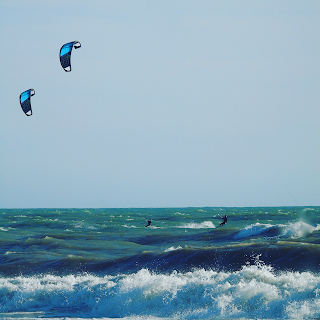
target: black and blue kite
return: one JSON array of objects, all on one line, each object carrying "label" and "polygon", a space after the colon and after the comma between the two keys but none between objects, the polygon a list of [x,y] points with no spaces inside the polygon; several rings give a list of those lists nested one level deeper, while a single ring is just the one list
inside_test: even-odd
[{"label": "black and blue kite", "polygon": [[21,107],[23,111],[27,116],[31,116],[32,114],[31,102],[30,100],[31,96],[35,95],[35,90],[31,88],[32,89],[27,90],[20,94],[20,99],[19,97]]},{"label": "black and blue kite", "polygon": [[77,41],[72,41],[74,42],[70,42],[63,45],[60,50],[60,62],[62,67],[66,72],[70,72],[71,70],[71,53],[73,48],[77,49],[81,47],[81,43]]}]

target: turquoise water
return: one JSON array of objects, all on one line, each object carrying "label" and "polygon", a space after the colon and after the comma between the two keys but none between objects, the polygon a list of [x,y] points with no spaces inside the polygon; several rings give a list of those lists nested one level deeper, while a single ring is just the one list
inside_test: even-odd
[{"label": "turquoise water", "polygon": [[[62,318],[185,319],[312,319],[320,318],[320,207],[281,207],[277,208],[225,208],[89,209],[0,209],[0,318]],[[228,224],[218,227],[224,214],[228,216]],[[151,227],[145,227],[147,219],[152,219]]]}]

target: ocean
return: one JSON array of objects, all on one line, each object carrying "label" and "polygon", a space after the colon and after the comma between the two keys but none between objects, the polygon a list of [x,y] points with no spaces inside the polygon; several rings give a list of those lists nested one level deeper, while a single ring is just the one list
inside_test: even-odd
[{"label": "ocean", "polygon": [[[201,208],[140,208],[118,209],[0,209],[0,318],[12,319],[166,319],[320,319],[320,207],[217,208],[205,207]],[[225,214],[229,221],[223,226],[219,226]],[[151,226],[146,227],[148,219],[152,219]]]}]

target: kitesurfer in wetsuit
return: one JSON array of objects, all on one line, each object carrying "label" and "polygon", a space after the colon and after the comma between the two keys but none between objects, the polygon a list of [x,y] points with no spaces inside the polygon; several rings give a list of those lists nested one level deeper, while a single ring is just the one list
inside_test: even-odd
[{"label": "kitesurfer in wetsuit", "polygon": [[219,225],[219,227],[225,225],[227,223],[228,219],[226,215],[224,217],[220,217],[222,220],[223,218],[223,222]]},{"label": "kitesurfer in wetsuit", "polygon": [[147,221],[147,225],[144,227],[148,227],[151,226],[152,219],[148,219],[150,220],[145,220]]}]

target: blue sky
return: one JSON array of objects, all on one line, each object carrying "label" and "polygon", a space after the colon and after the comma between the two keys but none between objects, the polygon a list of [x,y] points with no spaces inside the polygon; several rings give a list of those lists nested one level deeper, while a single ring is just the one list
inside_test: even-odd
[{"label": "blue sky", "polygon": [[[319,1],[62,1],[32,1],[1,0],[0,20],[1,34],[1,83],[0,151],[1,158],[0,181],[0,208],[54,207],[135,207],[320,205],[320,5]],[[72,72],[65,73],[59,63],[59,51],[63,43],[78,40],[83,46],[72,53]],[[33,115],[26,118],[19,105],[19,93],[31,88],[36,89],[32,101]]]}]

